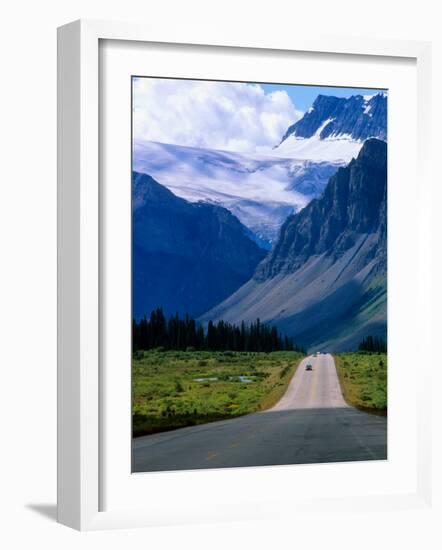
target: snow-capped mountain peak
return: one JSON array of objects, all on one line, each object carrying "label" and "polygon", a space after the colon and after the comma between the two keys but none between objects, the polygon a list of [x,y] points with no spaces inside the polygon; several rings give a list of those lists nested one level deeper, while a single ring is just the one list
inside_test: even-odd
[{"label": "snow-capped mountain peak", "polygon": [[[331,96],[319,95],[311,107],[298,122],[289,127],[282,139],[281,144],[290,136],[301,138],[309,138],[316,135],[323,139],[331,138],[346,135],[357,141],[364,141],[372,136],[385,141],[387,136],[387,96],[383,93],[379,93],[372,96],[357,95],[346,98]],[[370,117],[366,116],[371,113]]]},{"label": "snow-capped mountain peak", "polygon": [[340,160],[348,162],[357,155],[364,141],[369,138],[376,138],[386,141],[387,137],[387,94],[382,92],[371,96],[354,95],[348,98],[320,95],[316,99],[312,106],[299,121],[289,127],[283,137],[280,144],[274,150],[276,155],[287,156],[302,159]]}]

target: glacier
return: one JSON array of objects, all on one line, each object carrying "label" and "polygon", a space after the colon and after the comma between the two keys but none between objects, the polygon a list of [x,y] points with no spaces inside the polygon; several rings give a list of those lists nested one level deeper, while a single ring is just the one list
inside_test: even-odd
[{"label": "glacier", "polygon": [[344,134],[323,139],[316,134],[309,138],[298,137],[292,134],[282,142],[279,146],[274,149],[274,155],[284,158],[289,157],[293,157],[299,159],[347,164],[352,158],[356,158],[365,141],[352,139],[350,135]]},{"label": "glacier", "polygon": [[150,175],[178,196],[192,202],[202,201],[220,205],[228,209],[250,230],[252,238],[262,247],[269,249],[278,237],[280,227],[289,215],[298,211],[322,193],[329,179],[349,159],[327,157],[306,152],[298,158],[292,154],[284,155],[282,151],[271,149],[249,154],[199,148],[141,140],[137,138],[133,145],[133,170]]}]

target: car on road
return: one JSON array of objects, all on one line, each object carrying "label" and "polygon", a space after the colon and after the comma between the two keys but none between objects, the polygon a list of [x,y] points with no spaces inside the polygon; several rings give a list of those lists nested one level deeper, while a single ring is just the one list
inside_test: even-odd
[{"label": "car on road", "polygon": [[311,364],[307,364],[306,367],[306,371],[312,371],[313,369],[312,370],[312,366]]}]

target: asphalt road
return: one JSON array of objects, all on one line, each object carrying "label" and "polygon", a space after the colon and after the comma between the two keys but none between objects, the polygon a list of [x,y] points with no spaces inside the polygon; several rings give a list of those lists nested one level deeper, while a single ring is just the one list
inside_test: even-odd
[{"label": "asphalt road", "polygon": [[[282,398],[272,409],[233,419],[185,428],[169,432],[136,438],[132,445],[132,472],[183,470],[211,468],[314,463],[387,459],[387,425],[386,418],[367,414],[347,405],[343,399],[333,358],[328,354],[315,357],[310,356],[302,361]],[[309,362],[313,368],[312,372],[304,369]]]},{"label": "asphalt road", "polygon": [[[316,357],[310,356],[303,360],[297,370],[288,387],[286,392],[282,398],[270,411],[284,411],[301,409],[328,408],[348,408],[342,394],[333,358],[330,354],[321,354]],[[312,364],[313,371],[306,371],[306,364]]]}]

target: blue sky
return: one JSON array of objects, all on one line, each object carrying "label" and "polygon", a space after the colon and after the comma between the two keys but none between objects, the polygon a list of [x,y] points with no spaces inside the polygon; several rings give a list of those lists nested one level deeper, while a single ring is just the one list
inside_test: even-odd
[{"label": "blue sky", "polygon": [[286,91],[294,104],[295,108],[304,112],[311,106],[318,95],[328,95],[347,98],[353,95],[373,95],[384,90],[377,89],[359,88],[336,87],[324,86],[296,85],[270,84],[261,84],[261,87],[268,93],[280,90]]}]

